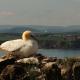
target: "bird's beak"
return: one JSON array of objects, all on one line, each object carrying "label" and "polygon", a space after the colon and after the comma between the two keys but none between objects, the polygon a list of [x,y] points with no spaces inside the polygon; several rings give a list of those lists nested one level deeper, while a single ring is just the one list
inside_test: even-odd
[{"label": "bird's beak", "polygon": [[39,41],[35,36],[31,34],[31,38],[35,39],[33,40]]}]

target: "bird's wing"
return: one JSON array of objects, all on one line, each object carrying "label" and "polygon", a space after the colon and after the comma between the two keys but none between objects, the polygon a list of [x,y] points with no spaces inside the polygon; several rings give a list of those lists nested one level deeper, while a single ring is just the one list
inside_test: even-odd
[{"label": "bird's wing", "polygon": [[25,43],[22,39],[19,39],[15,40],[7,41],[1,44],[0,47],[2,50],[9,51],[14,51],[22,47],[22,45],[23,47]]}]

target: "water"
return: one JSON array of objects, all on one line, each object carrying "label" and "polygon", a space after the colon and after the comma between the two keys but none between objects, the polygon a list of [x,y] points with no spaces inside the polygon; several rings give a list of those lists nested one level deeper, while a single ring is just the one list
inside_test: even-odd
[{"label": "water", "polygon": [[[51,56],[55,57],[53,56],[61,58],[66,57],[79,57],[80,55],[80,50],[70,50],[58,49],[39,49],[38,53],[42,53],[42,54],[47,56]],[[3,56],[4,54],[4,52],[0,52],[0,56]]]},{"label": "water", "polygon": [[79,57],[80,55],[80,50],[70,50],[58,49],[41,49],[38,51],[44,55],[51,56],[53,56],[62,58],[65,57]]}]

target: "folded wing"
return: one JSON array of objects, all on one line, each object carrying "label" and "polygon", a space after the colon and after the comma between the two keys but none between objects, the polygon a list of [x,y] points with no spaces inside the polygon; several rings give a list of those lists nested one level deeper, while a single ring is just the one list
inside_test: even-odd
[{"label": "folded wing", "polygon": [[0,47],[2,50],[10,51],[14,51],[20,48],[25,45],[25,43],[22,39],[19,39],[15,40],[7,41],[1,44]]}]

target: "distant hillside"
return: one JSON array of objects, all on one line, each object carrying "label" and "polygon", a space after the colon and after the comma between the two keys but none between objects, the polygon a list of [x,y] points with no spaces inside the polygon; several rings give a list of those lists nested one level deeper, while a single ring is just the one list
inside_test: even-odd
[{"label": "distant hillside", "polygon": [[20,33],[26,30],[30,30],[37,33],[46,33],[44,32],[52,33],[56,33],[69,32],[80,32],[80,25],[70,26],[65,27],[63,26],[43,26],[35,25],[37,26],[33,25],[19,25],[21,26],[17,25],[18,26],[14,25],[15,26],[11,25],[0,25],[0,33]]}]

